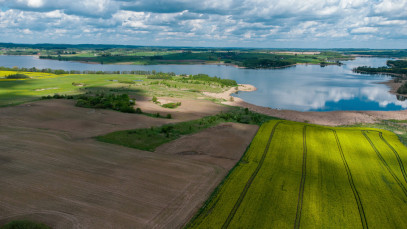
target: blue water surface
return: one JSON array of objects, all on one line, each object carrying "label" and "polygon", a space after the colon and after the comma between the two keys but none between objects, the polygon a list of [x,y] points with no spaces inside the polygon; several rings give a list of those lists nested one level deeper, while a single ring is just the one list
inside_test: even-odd
[{"label": "blue water surface", "polygon": [[396,96],[389,93],[389,89],[385,84],[379,84],[391,78],[387,76],[358,74],[351,71],[354,67],[366,65],[376,67],[386,65],[387,58],[360,58],[350,61],[344,61],[344,66],[331,66],[321,67],[317,65],[303,65],[282,69],[244,69],[221,65],[106,65],[38,59],[32,56],[0,56],[0,66],[13,67],[27,67],[46,68],[70,70],[95,70],[108,71],[153,70],[165,72],[174,72],[178,74],[195,74],[202,73],[223,78],[234,79],[239,83],[252,84],[258,89],[253,92],[239,92],[236,96],[241,98],[250,103],[262,106],[280,109],[286,109],[304,111],[362,110],[401,110],[407,108],[407,101],[399,101]]}]

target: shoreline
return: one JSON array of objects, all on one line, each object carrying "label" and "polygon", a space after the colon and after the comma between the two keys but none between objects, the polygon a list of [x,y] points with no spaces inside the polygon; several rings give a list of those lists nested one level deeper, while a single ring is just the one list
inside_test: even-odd
[{"label": "shoreline", "polygon": [[[248,92],[258,90],[252,85],[244,84],[239,84],[238,90],[233,88],[221,93],[212,93],[204,92],[204,95],[215,98],[227,100],[221,104],[232,106],[236,106],[248,109],[255,112],[275,117],[293,121],[309,123],[322,125],[333,126],[353,125],[363,123],[376,123],[382,120],[388,120],[392,119],[399,120],[407,120],[407,110],[393,111],[306,111],[284,110],[272,109],[274,108],[260,106],[249,103],[240,98],[231,95],[237,91],[244,91]],[[393,82],[382,82],[382,84],[388,84]]]},{"label": "shoreline", "polygon": [[[44,60],[50,60],[61,61],[72,62],[88,64],[112,65],[125,65],[144,66],[165,65],[218,65],[229,66],[234,67],[240,69],[244,69],[265,70],[281,69],[286,68],[293,67],[297,65],[321,65],[321,63],[297,63],[284,66],[265,68],[248,68],[244,67],[234,64],[222,62],[211,61],[205,62],[189,63],[188,62],[184,63],[168,63],[146,64],[133,64],[136,62],[122,62],[110,63],[102,64],[98,62],[92,61],[60,60],[44,58]],[[16,55],[19,56],[32,56],[38,59],[39,59],[40,55]],[[325,65],[339,65],[336,63],[326,62]],[[5,56],[11,56],[9,55],[2,55]],[[344,60],[349,60],[347,59],[341,59]],[[353,59],[348,59],[351,60]]]},{"label": "shoreline", "polygon": [[398,88],[404,84],[407,81],[403,80],[398,83],[395,82],[394,79],[390,79],[384,82],[380,82],[376,84],[383,84],[389,87],[388,93],[398,96],[400,96],[407,97],[406,95],[401,94],[397,93]]}]

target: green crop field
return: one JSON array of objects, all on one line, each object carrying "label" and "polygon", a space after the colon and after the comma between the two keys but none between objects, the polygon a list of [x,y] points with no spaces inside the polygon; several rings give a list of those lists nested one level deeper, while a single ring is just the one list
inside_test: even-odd
[{"label": "green crop field", "polygon": [[370,128],[328,127],[288,121],[274,120],[262,125],[248,150],[242,159],[187,226],[187,228],[366,228],[407,228],[407,178],[404,166],[407,162],[407,149],[391,131]]}]

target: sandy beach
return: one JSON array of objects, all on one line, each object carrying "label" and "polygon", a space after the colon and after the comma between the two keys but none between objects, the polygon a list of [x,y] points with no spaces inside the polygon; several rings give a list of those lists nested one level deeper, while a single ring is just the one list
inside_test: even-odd
[{"label": "sandy beach", "polygon": [[[289,120],[316,124],[333,126],[344,125],[350,125],[360,123],[375,123],[381,120],[387,120],[391,119],[400,120],[407,120],[407,110],[397,111],[339,111],[317,112],[304,112],[292,110],[280,110],[267,107],[259,106],[245,102],[241,98],[230,96],[237,91],[253,91],[257,89],[253,85],[243,84],[239,84],[238,89],[232,88],[222,93],[204,93],[205,95],[216,98],[227,100],[222,104],[233,106],[237,106],[250,109],[255,112]],[[397,95],[396,90],[401,83],[395,83],[391,80],[383,83],[390,87],[390,93]]]}]

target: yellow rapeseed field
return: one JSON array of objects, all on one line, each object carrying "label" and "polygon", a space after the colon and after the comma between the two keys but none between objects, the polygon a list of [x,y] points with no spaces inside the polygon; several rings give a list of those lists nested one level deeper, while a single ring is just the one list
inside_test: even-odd
[{"label": "yellow rapeseed field", "polygon": [[280,120],[267,122],[260,129],[244,157],[215,192],[193,220],[188,224],[186,228],[369,228],[407,228],[407,177],[404,167],[407,163],[407,149],[398,139],[396,135],[388,131],[378,129],[329,127]]}]

